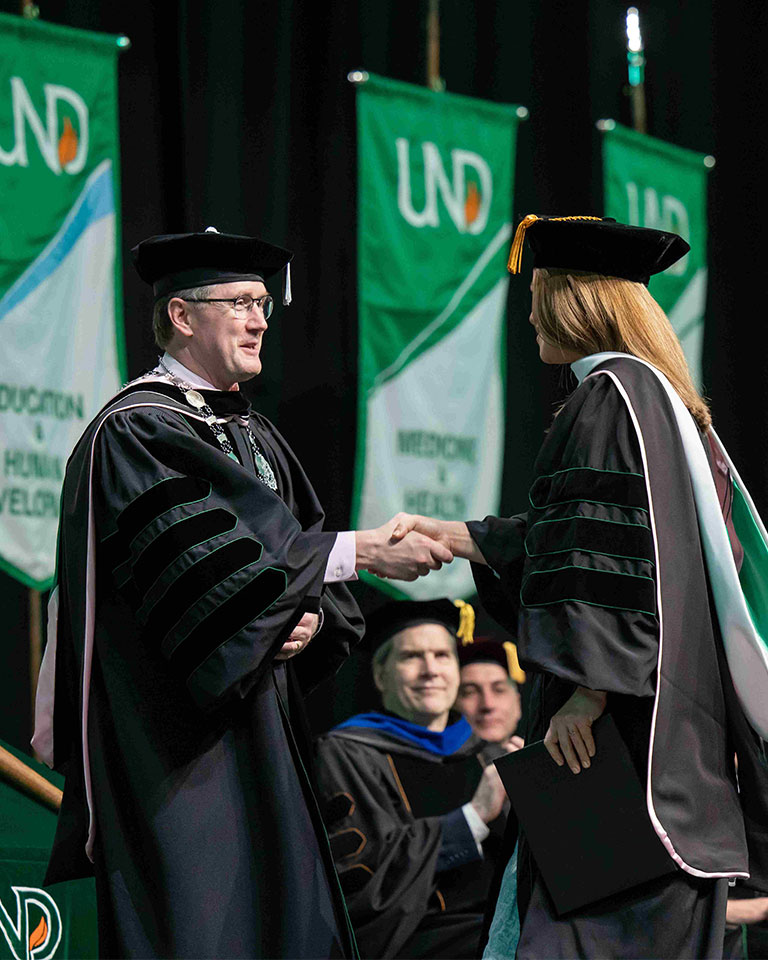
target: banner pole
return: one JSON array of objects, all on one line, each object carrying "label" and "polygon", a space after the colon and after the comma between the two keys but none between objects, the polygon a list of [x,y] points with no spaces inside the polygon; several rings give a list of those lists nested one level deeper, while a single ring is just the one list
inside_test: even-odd
[{"label": "banner pole", "polygon": [[644,83],[645,55],[640,27],[639,11],[635,6],[627,9],[626,20],[627,52],[629,89],[633,127],[637,132],[647,133],[647,116]]},{"label": "banner pole", "polygon": [[432,91],[441,92],[445,91],[445,84],[440,75],[440,45],[439,0],[429,0],[429,5],[427,17],[427,51],[426,84]]},{"label": "banner pole", "polygon": [[62,791],[9,751],[0,746],[0,778],[6,780],[55,812],[59,811],[62,798]]}]

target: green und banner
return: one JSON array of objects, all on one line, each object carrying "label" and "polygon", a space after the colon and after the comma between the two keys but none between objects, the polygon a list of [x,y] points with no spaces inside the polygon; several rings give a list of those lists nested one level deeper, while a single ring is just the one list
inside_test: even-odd
[{"label": "green und banner", "polygon": [[[0,960],[85,960],[98,957],[98,933],[94,879],[61,882],[47,887],[43,886],[58,816],[39,801],[27,795],[12,783],[0,777]],[[1,740],[0,745],[61,790],[63,778]]]},{"label": "green und banner", "polygon": [[707,287],[707,172],[714,164],[714,158],[675,146],[609,121],[602,121],[603,139],[604,200],[605,214],[621,222],[676,232],[689,242],[692,251],[663,273],[650,278],[649,290],[667,314],[681,342],[694,380],[701,386],[701,363]]},{"label": "green und banner", "polygon": [[[358,85],[358,186],[359,388],[358,443],[353,519],[356,529],[376,527],[401,510],[449,520],[475,518],[498,511],[503,460],[505,385],[506,260],[510,243],[516,134],[522,108],[489,103],[371,76]],[[458,562],[413,583],[397,585],[407,596],[417,599],[470,596],[474,591],[469,565]]]},{"label": "green und banner", "polygon": [[60,491],[66,459],[85,425],[124,380],[119,214],[116,56],[127,39],[78,31],[0,14],[0,334],[3,346],[0,352],[0,568],[37,590],[47,588],[53,576]]}]

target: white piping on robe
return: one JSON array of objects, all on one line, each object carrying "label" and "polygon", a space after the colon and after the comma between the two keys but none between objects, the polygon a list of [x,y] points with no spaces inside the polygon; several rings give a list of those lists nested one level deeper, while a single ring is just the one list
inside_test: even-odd
[{"label": "white piping on robe", "polygon": [[[88,718],[90,685],[95,627],[95,524],[93,514],[93,449],[100,430],[109,416],[115,413],[143,407],[169,410],[178,414],[178,408],[164,403],[152,403],[142,402],[107,410],[93,433],[89,458],[88,537],[86,564],[86,608],[83,641],[82,705],[81,721],[82,727],[82,755],[86,798],[89,814],[89,825],[86,846],[86,853],[92,862],[96,828],[95,811],[93,802],[88,735]],[[41,677],[44,673],[43,692],[36,697],[35,730],[32,742],[35,747],[40,744],[39,751],[45,762],[52,767],[55,747],[53,740],[53,695],[55,676],[56,630],[58,607],[57,602],[53,608],[49,603],[48,642],[41,670]],[[184,411],[186,415],[199,420],[205,419],[189,411]]]},{"label": "white piping on robe", "polygon": [[[687,408],[664,374],[645,361],[627,354],[605,352],[583,358],[571,365],[580,379],[605,360],[615,357],[631,359],[643,364],[655,374],[664,388],[673,407],[691,478],[705,559],[729,668],[739,700],[752,727],[763,740],[768,739],[768,651],[757,632],[744,597],[709,462],[697,427]],[[735,478],[756,523],[767,543],[768,535],[744,484],[733,466],[722,443],[713,430],[713,435]]]},{"label": "white piping on robe", "polygon": [[57,641],[58,611],[58,586],[54,586],[48,602],[47,639],[38,679],[35,701],[35,718],[34,733],[31,744],[37,756],[51,769],[54,765],[53,742],[53,709],[55,694],[56,657]]},{"label": "white piping on robe", "polygon": [[[618,377],[611,371],[589,372],[601,363],[612,358],[632,359],[644,364],[655,373],[670,397],[683,443],[693,487],[700,529],[705,521],[700,508],[700,500],[711,507],[713,500],[716,512],[706,511],[706,521],[724,534],[727,553],[735,573],[735,565],[711,470],[695,424],[689,412],[664,375],[650,364],[629,354],[606,352],[582,358],[571,365],[580,382],[588,376],[606,375],[610,377],[626,404],[636,432],[642,455],[656,559],[657,571],[660,571],[653,503],[648,473],[647,457],[644,440],[637,416],[626,392]],[[663,650],[663,605],[661,595],[661,577],[657,574],[657,596],[659,627],[659,652],[657,664],[657,680],[649,748],[646,800],[649,816],[656,832],[673,861],[688,874],[705,878],[748,877],[748,873],[734,871],[722,872],[705,872],[686,863],[675,849],[669,836],[655,810],[652,787],[653,752],[660,695],[660,681]],[[712,580],[712,570],[703,529],[701,529],[705,558]],[[715,595],[715,603],[719,621],[724,625]],[[704,462],[696,455],[697,450]],[[743,602],[740,586],[739,593]]]}]

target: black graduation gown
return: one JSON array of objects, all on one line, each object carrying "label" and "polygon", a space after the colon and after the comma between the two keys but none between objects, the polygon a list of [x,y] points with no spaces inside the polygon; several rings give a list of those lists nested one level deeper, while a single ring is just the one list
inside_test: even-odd
[{"label": "black graduation gown", "polygon": [[[607,710],[613,714],[647,788],[649,818],[680,871],[667,880],[557,921],[525,845],[521,846],[518,887],[523,924],[518,956],[711,956],[721,941],[725,898],[716,878],[751,874],[753,884],[768,890],[768,781],[760,743],[747,724],[734,693],[711,600],[689,474],[671,404],[653,371],[630,359],[613,358],[600,364],[572,395],[555,418],[537,460],[527,514],[470,523],[468,528],[490,566],[472,565],[483,606],[517,638],[521,663],[533,678],[526,736],[530,742],[544,736],[550,719],[578,685],[608,692]],[[739,755],[739,793],[733,759]]]},{"label": "black graduation gown", "polygon": [[[138,383],[120,394],[89,426],[69,461],[64,485],[58,559],[59,610],[54,721],[54,765],[67,776],[62,813],[49,867],[49,882],[87,873],[92,867],[83,853],[90,823],[85,791],[91,791],[102,957],[321,957],[354,955],[353,941],[319,814],[289,719],[292,700],[335,671],[363,632],[362,618],[345,585],[323,586],[323,576],[335,534],[322,532],[323,512],[303,471],[282,436],[238,394],[203,392],[218,415],[245,415],[279,482],[277,494],[259,481],[243,422],[231,421],[227,429],[240,462],[225,455],[208,428],[172,386]],[[323,610],[324,624],[307,649],[288,664],[273,659],[303,613]],[[84,688],[87,692],[87,770],[81,741]],[[81,682],[92,656],[90,684]],[[92,606],[92,649],[89,654],[89,614]]]},{"label": "black graduation gown", "polygon": [[332,849],[362,958],[464,958],[476,955],[486,901],[502,839],[505,817],[494,820],[481,857],[460,807],[472,798],[486,762],[483,743],[472,736],[458,752],[442,757],[381,731],[362,727],[344,727],[318,739],[316,760],[318,781]]}]

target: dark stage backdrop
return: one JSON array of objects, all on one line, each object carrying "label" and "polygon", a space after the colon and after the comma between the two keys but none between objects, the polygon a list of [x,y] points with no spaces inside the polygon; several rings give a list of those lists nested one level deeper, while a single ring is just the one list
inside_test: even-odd
[{"label": "dark stage backdrop", "polygon": [[[294,305],[273,318],[264,350],[264,374],[247,388],[260,410],[275,420],[298,452],[327,509],[330,528],[347,528],[353,474],[357,340],[356,331],[354,94],[345,74],[357,67],[413,83],[424,82],[426,0],[171,0],[105,4],[102,0],[38,0],[44,19],[81,28],[128,34],[134,45],[120,59],[120,90],[126,326],[131,376],[155,361],[150,329],[151,295],[133,273],[127,249],[153,233],[201,229],[210,224],[234,233],[255,233],[295,249]],[[768,256],[768,130],[764,110],[768,92],[768,11],[750,0],[639,1],[648,60],[649,133],[717,158],[710,194],[710,299],[704,363],[706,389],[713,402],[715,421],[763,511],[768,511],[768,457],[764,440],[768,386],[760,279]],[[442,73],[449,91],[528,106],[531,115],[519,135],[515,213],[600,214],[601,210],[599,138],[594,121],[607,116],[630,124],[625,85],[624,15],[627,3],[611,0],[441,0]],[[539,366],[528,320],[527,282],[511,281],[508,351],[525,359],[525,375],[508,378],[508,438],[502,509],[507,514],[524,509],[532,463],[556,400],[569,386],[559,373]],[[29,735],[26,590],[2,577],[0,599],[5,611],[0,688],[0,737],[24,747]],[[332,706],[314,704],[313,719],[321,728],[352,705],[353,667]],[[0,0],[0,11],[17,12],[19,0]],[[379,599],[359,588],[364,607]]]}]

